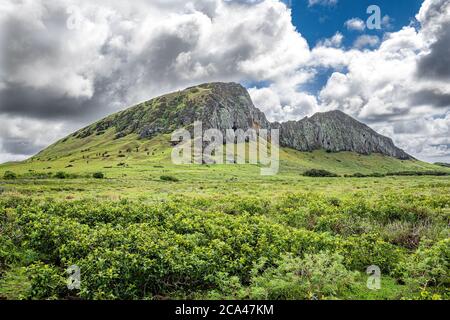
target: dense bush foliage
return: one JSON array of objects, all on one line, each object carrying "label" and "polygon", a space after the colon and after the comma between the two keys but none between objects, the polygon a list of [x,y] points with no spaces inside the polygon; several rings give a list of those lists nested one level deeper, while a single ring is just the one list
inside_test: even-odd
[{"label": "dense bush foliage", "polygon": [[275,300],[280,299],[284,300],[297,299],[318,299],[338,297],[352,286],[356,277],[356,272],[352,272],[347,269],[343,263],[344,259],[341,255],[328,252],[313,254],[307,254],[302,258],[299,257],[283,256],[277,266],[269,268],[260,275],[256,272],[252,279],[249,291],[249,297],[253,299],[268,299]]},{"label": "dense bush foliage", "polygon": [[13,180],[17,178],[17,176],[14,172],[10,171],[6,171],[4,174],[3,178],[6,180]]},{"label": "dense bush foliage", "polygon": [[[379,265],[384,275],[408,286],[404,297],[423,297],[424,292],[435,297],[445,297],[449,284],[450,243],[448,226],[450,221],[450,196],[433,197],[392,194],[382,194],[378,198],[346,197],[337,198],[314,194],[291,194],[271,201],[257,197],[224,196],[219,199],[206,197],[176,197],[163,201],[147,204],[125,200],[115,202],[94,200],[66,201],[42,200],[8,197],[0,199],[0,272],[15,264],[27,266],[30,288],[27,297],[39,299],[66,298],[73,295],[85,299],[155,299],[160,298],[321,299],[343,298],[358,285],[358,277],[371,265]],[[81,290],[69,291],[66,286],[66,268],[74,264],[81,268]]]},{"label": "dense bush foliage", "polygon": [[367,178],[371,177],[376,178],[381,178],[386,176],[385,174],[379,173],[364,174],[360,173],[355,173],[351,175],[345,175],[346,178]]},{"label": "dense bush foliage", "polygon": [[163,181],[174,182],[178,182],[179,180],[179,179],[173,176],[165,175],[164,175],[159,178]]},{"label": "dense bush foliage", "polygon": [[67,173],[61,171],[56,173],[55,173],[54,177],[58,179],[67,179],[69,177]]},{"label": "dense bush foliage", "polygon": [[96,172],[93,174],[93,178],[98,179],[104,179],[105,177],[105,175],[101,172]]},{"label": "dense bush foliage", "polygon": [[448,176],[449,174],[448,172],[438,171],[403,171],[399,172],[390,172],[385,174],[379,173],[364,174],[360,173],[356,173],[349,175],[345,175],[345,177],[350,178],[369,178],[371,177],[376,178],[380,178],[388,176]]},{"label": "dense bush foliage", "polygon": [[330,172],[326,170],[318,169],[312,169],[307,171],[302,175],[309,177],[338,177],[338,175],[334,173]]},{"label": "dense bush foliage", "polygon": [[399,172],[392,172],[387,174],[387,176],[446,176],[450,175],[450,173],[445,171],[403,171]]}]

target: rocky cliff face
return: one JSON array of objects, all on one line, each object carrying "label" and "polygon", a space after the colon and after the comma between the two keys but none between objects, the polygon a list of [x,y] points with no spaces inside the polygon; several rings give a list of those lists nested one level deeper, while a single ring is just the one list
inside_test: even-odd
[{"label": "rocky cliff face", "polygon": [[396,147],[391,139],[377,133],[369,127],[359,122],[351,117],[340,111],[333,111],[324,113],[318,113],[311,117],[295,122],[290,122],[279,124],[277,123],[272,126],[280,129],[280,144],[285,147],[289,147],[301,151],[310,151],[318,149],[324,149],[331,152],[351,151],[366,155],[374,153],[378,153],[401,159],[412,159],[412,157],[400,149]]},{"label": "rocky cliff face", "polygon": [[[214,128],[224,131],[228,129],[235,128],[246,130],[251,128],[256,129],[264,128],[269,129],[271,125],[264,114],[254,106],[250,96],[245,88],[238,84],[232,83],[227,84],[219,83],[211,83],[213,84],[202,85],[210,90],[210,92],[205,100],[206,103],[200,112],[194,115],[195,119],[203,122],[203,128],[206,129]],[[192,118],[187,121],[191,121],[195,120]]]},{"label": "rocky cliff face", "polygon": [[402,159],[412,159],[409,155],[395,146],[391,139],[378,134],[367,126],[339,111],[320,113],[297,122],[275,123],[271,124],[263,113],[255,107],[246,89],[237,83],[209,83],[187,89],[183,91],[170,94],[154,99],[108,117],[75,133],[76,137],[83,138],[93,134],[100,134],[111,127],[115,128],[117,140],[132,133],[138,134],[141,139],[148,139],[160,134],[168,134],[182,127],[190,128],[195,121],[202,121],[204,130],[214,128],[224,131],[228,129],[280,129],[280,145],[302,151],[311,151],[319,149],[324,149],[331,152],[351,151],[363,154],[379,153]]}]

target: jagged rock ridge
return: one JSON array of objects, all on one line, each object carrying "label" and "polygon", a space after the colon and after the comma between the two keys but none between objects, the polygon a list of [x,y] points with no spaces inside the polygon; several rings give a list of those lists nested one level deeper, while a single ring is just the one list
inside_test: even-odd
[{"label": "jagged rock ridge", "polygon": [[162,96],[110,116],[75,133],[75,137],[82,138],[95,134],[101,134],[112,127],[116,130],[116,140],[133,133],[138,134],[141,139],[148,139],[160,134],[166,134],[182,127],[190,128],[195,121],[202,121],[204,130],[214,128],[224,131],[232,128],[246,130],[250,128],[259,129],[268,129],[275,128],[280,129],[280,142],[281,146],[295,149],[299,151],[310,151],[322,149],[332,152],[350,151],[365,154],[378,153],[401,159],[413,159],[410,155],[395,146],[392,140],[377,133],[366,125],[361,123],[342,112],[336,111],[315,114],[314,116],[297,121],[291,121],[284,123],[270,123],[262,112],[255,107],[246,89],[237,83],[211,83],[189,88],[183,91]]},{"label": "jagged rock ridge", "polygon": [[318,113],[311,117],[298,121],[293,121],[280,124],[275,124],[272,126],[280,129],[280,145],[302,151],[310,151],[320,149],[324,149],[331,152],[335,152],[350,151],[366,155],[374,153],[378,153],[401,159],[412,159],[412,157],[402,150],[396,147],[391,139],[379,134],[366,125],[356,120],[340,111],[333,111],[324,113]]}]

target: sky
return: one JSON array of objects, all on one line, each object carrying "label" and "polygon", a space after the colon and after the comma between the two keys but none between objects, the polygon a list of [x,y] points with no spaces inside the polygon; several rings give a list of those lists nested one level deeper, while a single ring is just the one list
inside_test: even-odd
[{"label": "sky", "polygon": [[[344,47],[351,48],[359,37],[369,35],[376,45],[382,38],[384,33],[398,31],[415,20],[415,16],[419,11],[423,0],[399,0],[391,1],[357,0],[320,1],[315,5],[309,5],[310,0],[287,0],[283,2],[289,5],[292,10],[292,20],[294,25],[312,48],[325,39],[331,38],[338,32],[343,35],[342,44]],[[381,10],[381,17],[385,19],[381,29],[370,30],[366,28],[362,31],[354,28],[348,28],[346,22],[353,21],[360,26],[365,26],[360,22],[365,22],[369,16],[366,9],[373,5],[378,5]],[[308,90],[315,93],[321,89],[326,83],[332,70],[325,70],[318,75],[314,84],[309,87]]]},{"label": "sky", "polygon": [[397,145],[419,159],[432,162],[450,162],[450,0],[190,0],[137,0],[130,2],[115,0],[90,1],[86,0],[1,0],[0,5],[0,162],[22,160],[78,129],[114,112],[162,94],[211,81],[238,82],[247,87],[255,105],[263,111],[271,121],[298,120],[315,113],[338,109],[369,125],[378,132],[392,138]]}]

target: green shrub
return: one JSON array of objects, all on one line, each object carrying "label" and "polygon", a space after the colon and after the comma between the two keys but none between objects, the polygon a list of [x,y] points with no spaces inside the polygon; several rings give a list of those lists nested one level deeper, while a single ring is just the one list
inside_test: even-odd
[{"label": "green shrub", "polygon": [[102,172],[96,172],[93,174],[93,178],[98,179],[104,179],[105,176],[104,175]]},{"label": "green shrub", "polygon": [[311,177],[338,177],[338,175],[334,173],[330,172],[326,170],[318,169],[312,169],[305,172],[304,171],[304,176]]},{"label": "green shrub", "polygon": [[18,177],[17,176],[14,172],[10,171],[6,171],[4,174],[3,178],[6,180],[14,180]]},{"label": "green shrub", "polygon": [[379,178],[386,177],[386,175],[381,173],[373,173],[372,175],[371,173],[371,177]]},{"label": "green shrub", "polygon": [[62,171],[58,171],[60,172],[55,173],[54,177],[58,179],[67,179],[69,177],[68,174]]},{"label": "green shrub", "polygon": [[52,176],[53,175],[49,172],[30,172],[24,175],[24,177],[28,179],[34,179],[38,180],[43,179],[50,179]]},{"label": "green shrub", "polygon": [[343,177],[350,178],[371,178],[369,177],[375,178],[379,178],[386,177],[386,175],[381,173],[373,173],[367,174],[359,173],[360,172],[350,175],[346,175]]},{"label": "green shrub", "polygon": [[172,176],[164,175],[159,178],[163,181],[173,182],[177,182],[180,180],[177,178]]},{"label": "green shrub", "polygon": [[403,171],[399,172],[391,172],[386,175],[388,176],[446,176],[450,175],[450,172],[440,171]]},{"label": "green shrub", "polygon": [[357,178],[362,178],[367,177],[367,176],[361,173],[355,173],[351,176]]},{"label": "green shrub", "polygon": [[0,215],[0,235],[1,233],[0,240],[0,281],[2,277],[2,273],[7,269],[7,266],[19,260],[17,249],[14,242],[14,231],[8,222],[8,218],[6,212],[4,215]]},{"label": "green shrub", "polygon": [[378,238],[377,234],[364,234],[362,235],[349,237],[343,242],[341,254],[345,257],[345,265],[352,270],[358,270],[362,272],[369,266],[374,265],[379,266],[384,273],[392,273],[399,262],[400,262],[403,257],[403,250]]},{"label": "green shrub", "polygon": [[432,245],[428,242],[423,243],[414,255],[410,256],[401,266],[403,269],[403,278],[406,283],[413,287],[418,287],[422,288],[433,287],[450,288],[450,239],[446,239]]},{"label": "green shrub", "polygon": [[43,299],[48,300],[53,299],[57,299],[66,295],[67,287],[66,280],[63,276],[61,271],[55,267],[39,262],[32,265],[27,268],[27,273],[30,279],[31,286],[29,294],[29,298],[36,299]]},{"label": "green shrub", "polygon": [[344,258],[338,254],[326,252],[315,254],[307,254],[303,258],[288,256],[283,257],[276,267],[271,267],[266,270],[260,275],[256,275],[251,279],[250,294],[250,299],[289,300],[320,299],[327,299],[337,297],[343,292],[349,289],[355,281],[356,273],[347,270],[343,263]]},{"label": "green shrub", "polygon": [[[0,269],[7,270],[9,266],[30,265],[37,270],[32,278],[33,288],[30,298],[67,298],[68,294],[84,299],[151,299],[161,296],[170,298],[259,299],[321,299],[346,298],[348,288],[352,289],[354,272],[364,273],[369,265],[378,265],[386,277],[390,276],[407,284],[410,292],[420,294],[425,285],[433,298],[438,295],[444,298],[448,282],[449,241],[447,208],[450,202],[448,194],[407,193],[403,191],[366,196],[361,193],[352,193],[346,196],[335,196],[310,193],[289,194],[275,199],[240,195],[176,196],[149,203],[128,200],[112,201],[89,199],[63,201],[17,196],[0,197]],[[67,292],[61,280],[66,277],[64,267],[73,264],[80,266],[82,273],[82,289],[78,292]],[[411,233],[422,243],[415,254],[417,244],[409,245]]]}]

